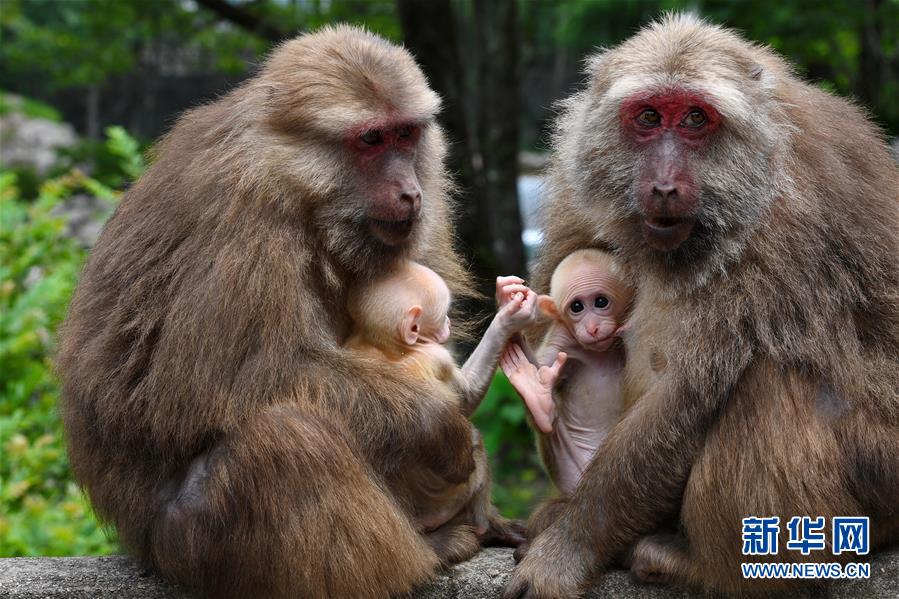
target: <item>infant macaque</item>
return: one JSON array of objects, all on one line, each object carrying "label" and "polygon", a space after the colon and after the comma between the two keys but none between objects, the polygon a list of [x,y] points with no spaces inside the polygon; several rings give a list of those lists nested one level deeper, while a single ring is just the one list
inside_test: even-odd
[{"label": "infant macaque", "polygon": [[[536,318],[536,295],[522,284],[503,284],[504,278],[497,279],[498,292],[509,299],[495,316],[481,341],[460,369],[445,346],[450,337],[450,291],[441,277],[427,267],[414,262],[406,262],[388,276],[352,289],[348,298],[348,310],[354,322],[353,332],[345,344],[347,349],[382,362],[391,367],[404,369],[409,376],[422,378],[446,390],[446,400],[457,404],[464,415],[470,416],[482,401],[495,372],[501,355],[510,337],[532,324]],[[503,522],[491,504],[487,460],[478,430],[471,426],[477,466],[469,481],[459,484],[449,484],[425,466],[401,473],[391,484],[401,488],[398,495],[410,498],[412,511],[421,530],[432,531],[452,520],[473,525],[478,535],[493,534],[495,544],[516,544],[524,539],[515,530],[502,530]],[[516,538],[502,538],[504,534]]]},{"label": "infant macaque", "polygon": [[570,495],[577,485],[583,472],[610,431],[619,421],[623,409],[621,379],[625,358],[624,349],[620,340],[633,291],[617,274],[617,269],[610,254],[596,249],[584,249],[570,254],[558,265],[551,279],[549,296],[539,296],[538,303],[541,312],[553,320],[536,355],[530,360],[525,346],[511,343],[501,359],[501,367],[524,400],[539,432],[542,457],[552,480],[563,494]]}]

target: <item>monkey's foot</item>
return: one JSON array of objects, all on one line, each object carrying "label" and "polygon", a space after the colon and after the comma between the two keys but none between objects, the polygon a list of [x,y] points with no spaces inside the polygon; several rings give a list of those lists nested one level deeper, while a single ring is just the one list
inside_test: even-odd
[{"label": "monkey's foot", "polygon": [[632,551],[629,561],[631,573],[634,578],[643,582],[655,584],[689,584],[690,560],[686,542],[682,536],[674,534],[657,534],[645,537],[636,543]]},{"label": "monkey's foot", "polygon": [[524,521],[508,519],[498,516],[494,516],[489,519],[487,528],[485,532],[479,536],[478,540],[482,547],[518,547],[527,542],[527,529]]},{"label": "monkey's foot", "polygon": [[520,544],[516,548],[513,553],[513,559],[516,564],[520,562],[526,556],[530,546],[530,543],[526,541]]},{"label": "monkey's foot", "polygon": [[426,540],[432,548],[443,566],[448,566],[469,559],[479,552],[480,548],[478,536],[470,525],[448,524],[426,534]]}]

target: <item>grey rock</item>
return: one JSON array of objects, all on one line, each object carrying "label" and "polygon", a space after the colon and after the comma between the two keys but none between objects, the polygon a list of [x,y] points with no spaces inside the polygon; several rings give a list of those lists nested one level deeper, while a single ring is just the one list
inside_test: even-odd
[{"label": "grey rock", "polygon": [[14,109],[20,98],[6,94],[5,99],[12,106],[12,110],[0,118],[0,163],[6,166],[23,166],[32,168],[39,176],[45,174],[56,162],[58,149],[75,145],[77,138],[74,128],[70,125],[37,118],[30,118]]},{"label": "grey rock", "polygon": [[[0,559],[0,597],[12,599],[139,599],[188,599],[190,595],[153,575],[132,558],[121,556],[103,557],[55,558],[14,558]],[[486,549],[472,559],[439,574],[433,582],[413,593],[409,599],[485,599],[498,597],[503,586],[508,581],[514,566],[511,549]],[[894,549],[871,558],[871,577],[866,580],[838,582],[788,595],[792,597],[822,597],[834,599],[865,598],[885,598],[896,599],[899,595],[899,550]],[[587,599],[637,598],[668,599],[703,596],[685,591],[636,583],[625,570],[612,570],[606,574],[598,585],[587,594]]]},{"label": "grey rock", "polygon": [[76,239],[83,247],[88,248],[93,246],[102,230],[105,221],[114,208],[114,203],[86,194],[76,194],[63,200],[51,210],[51,215],[64,218],[66,222],[66,227],[63,234],[67,237]]}]

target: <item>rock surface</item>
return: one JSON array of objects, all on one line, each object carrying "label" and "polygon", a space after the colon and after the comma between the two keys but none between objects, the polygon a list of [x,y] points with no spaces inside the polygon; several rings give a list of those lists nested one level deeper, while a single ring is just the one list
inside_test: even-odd
[{"label": "rock surface", "polygon": [[38,175],[42,175],[54,165],[57,159],[57,149],[73,146],[78,141],[74,128],[67,123],[58,123],[39,118],[31,118],[17,111],[17,106],[22,100],[16,96],[8,94],[4,97],[12,108],[10,112],[0,117],[0,163],[7,166],[24,166],[33,169]]},{"label": "rock surface", "polygon": [[[57,558],[18,558],[0,559],[0,597],[7,599],[187,599],[191,596],[161,580],[130,558],[122,556]],[[498,597],[514,566],[510,549],[487,549],[469,561],[458,565],[440,576],[432,583],[413,594],[413,599],[485,599]],[[836,599],[855,597],[896,599],[899,595],[899,549],[872,558],[871,579],[835,583],[824,589],[811,589],[801,594],[790,594],[791,597],[826,597]],[[626,571],[614,570],[606,575],[598,586],[586,595],[588,599],[626,598],[669,599],[696,596],[688,592],[634,583]]]}]

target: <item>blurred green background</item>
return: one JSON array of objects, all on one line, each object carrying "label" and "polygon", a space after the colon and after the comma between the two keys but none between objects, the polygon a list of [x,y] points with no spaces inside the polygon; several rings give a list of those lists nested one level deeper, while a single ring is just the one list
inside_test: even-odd
[{"label": "blurred green background", "polygon": [[[496,274],[524,273],[535,240],[532,213],[553,103],[577,88],[582,58],[595,47],[615,44],[667,9],[689,10],[742,31],[753,40],[770,44],[792,60],[802,75],[834,93],[855,97],[893,139],[899,131],[899,0],[821,2],[809,0],[695,1],[381,0],[0,0],[0,355],[0,556],[101,554],[118,551],[115,536],[97,522],[69,474],[57,410],[58,388],[53,373],[55,335],[91,243],[122,192],[143,171],[145,152],[180,111],[213,98],[253,72],[261,57],[281,39],[336,21],[359,23],[410,48],[445,101],[442,122],[454,142],[449,160],[461,188],[460,247],[487,294]],[[520,399],[500,374],[475,417],[493,460],[495,500],[505,514],[522,517],[550,491],[539,464]],[[472,316],[489,315],[490,304],[473,302],[461,308]]]}]

